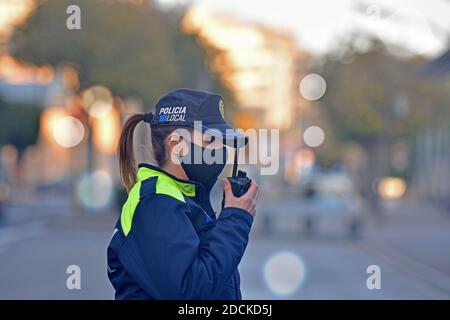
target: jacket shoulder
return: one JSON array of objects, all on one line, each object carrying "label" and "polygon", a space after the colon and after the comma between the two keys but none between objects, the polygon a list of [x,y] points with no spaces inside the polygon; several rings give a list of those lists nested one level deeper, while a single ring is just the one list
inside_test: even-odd
[{"label": "jacket shoulder", "polygon": [[125,236],[128,234],[131,229],[134,215],[137,208],[141,207],[145,201],[144,207],[150,206],[154,209],[160,205],[165,207],[176,206],[180,204],[185,204],[184,194],[175,186],[165,181],[158,181],[158,177],[155,176],[138,182],[130,191],[127,199],[124,205],[123,204],[120,220],[122,229]]},{"label": "jacket shoulder", "polygon": [[155,176],[142,181],[140,188],[140,200],[141,200],[152,195],[165,195],[184,203],[186,202],[182,191],[178,189],[176,185],[164,180],[159,178],[160,177]]}]

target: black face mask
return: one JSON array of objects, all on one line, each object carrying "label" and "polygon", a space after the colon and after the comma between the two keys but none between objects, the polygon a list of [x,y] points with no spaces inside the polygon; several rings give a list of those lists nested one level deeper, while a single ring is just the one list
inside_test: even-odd
[{"label": "black face mask", "polygon": [[[191,142],[189,150],[187,154],[181,158],[181,165],[189,179],[203,184],[207,190],[211,190],[219,175],[222,171],[226,163],[227,156],[227,152],[225,147],[205,151],[207,148],[195,144]],[[210,155],[212,159],[217,159],[218,163],[211,161],[206,162],[205,159]],[[197,157],[197,163],[195,161]]]}]

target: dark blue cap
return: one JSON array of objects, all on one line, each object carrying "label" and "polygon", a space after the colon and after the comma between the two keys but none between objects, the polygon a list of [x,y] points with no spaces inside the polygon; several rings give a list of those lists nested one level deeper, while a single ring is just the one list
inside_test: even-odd
[{"label": "dark blue cap", "polygon": [[224,110],[222,97],[218,94],[198,90],[181,88],[171,91],[160,98],[155,107],[155,114],[150,122],[151,127],[164,125],[179,126],[186,126],[198,129],[213,135],[222,137],[227,145],[238,147],[245,145],[247,142],[247,137],[237,131],[224,120]]}]

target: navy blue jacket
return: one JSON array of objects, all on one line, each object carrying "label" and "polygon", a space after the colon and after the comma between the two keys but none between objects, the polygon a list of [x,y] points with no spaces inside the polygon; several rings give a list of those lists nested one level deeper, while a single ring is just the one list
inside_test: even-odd
[{"label": "navy blue jacket", "polygon": [[117,223],[107,251],[108,267],[108,276],[116,291],[115,299],[241,299],[239,272],[237,268],[246,248],[253,218],[247,211],[237,208],[224,208],[217,219],[210,205],[209,192],[199,183],[179,179],[156,167],[146,164],[140,164],[137,176],[137,182],[130,192]]}]

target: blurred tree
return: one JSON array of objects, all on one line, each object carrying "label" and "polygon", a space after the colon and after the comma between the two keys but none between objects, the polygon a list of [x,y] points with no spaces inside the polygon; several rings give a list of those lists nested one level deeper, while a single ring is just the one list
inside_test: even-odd
[{"label": "blurred tree", "polygon": [[439,124],[448,119],[450,115],[448,106],[450,102],[443,84],[421,78],[419,72],[424,63],[423,59],[417,57],[407,59],[391,55],[381,43],[373,40],[370,49],[363,52],[355,50],[352,44],[348,45],[344,51],[339,54],[346,59],[340,59],[333,55],[329,55],[322,66],[322,73],[327,82],[327,91],[321,101],[325,111],[328,115],[336,139],[342,142],[358,142],[366,151],[368,155],[368,161],[365,172],[363,192],[376,212],[379,208],[377,195],[373,191],[373,183],[379,178],[387,174],[389,170],[389,148],[392,144],[400,139],[407,141],[413,137],[421,127]]},{"label": "blurred tree", "polygon": [[39,117],[41,109],[34,105],[30,104],[24,104],[5,102],[0,99],[0,107],[1,111],[0,124],[0,146],[6,144],[13,144],[19,151],[23,151],[25,147],[36,142],[38,136],[39,126]]},{"label": "blurred tree", "polygon": [[[38,65],[49,64],[56,66],[67,64],[75,66],[79,73],[81,90],[97,83],[107,86],[118,96],[135,96],[141,98],[145,104],[152,104],[165,92],[178,86],[197,87],[199,75],[205,72],[203,61],[203,53],[194,40],[180,32],[176,23],[171,23],[167,13],[159,11],[151,0],[139,5],[115,1],[81,0],[76,3],[81,9],[81,30],[69,30],[66,26],[66,8],[74,2],[67,0],[50,0],[42,3],[26,23],[16,31],[12,38],[10,46],[15,57],[19,58]],[[212,79],[213,87],[218,84]]]}]

